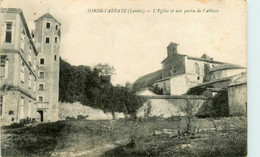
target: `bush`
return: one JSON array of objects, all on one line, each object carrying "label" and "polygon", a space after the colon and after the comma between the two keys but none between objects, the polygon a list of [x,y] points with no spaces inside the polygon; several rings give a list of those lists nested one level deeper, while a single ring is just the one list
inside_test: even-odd
[{"label": "bush", "polygon": [[77,118],[79,120],[83,120],[87,118],[88,116],[89,115],[83,116],[85,115],[78,115]]},{"label": "bush", "polygon": [[76,120],[76,118],[68,116],[67,115],[66,120]]}]

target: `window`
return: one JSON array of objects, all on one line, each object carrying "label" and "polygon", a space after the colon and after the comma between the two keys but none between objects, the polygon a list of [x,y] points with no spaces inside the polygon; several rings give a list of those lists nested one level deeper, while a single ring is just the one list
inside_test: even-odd
[{"label": "window", "polygon": [[54,59],[56,62],[57,58],[57,55],[54,55]]},{"label": "window", "polygon": [[32,75],[31,72],[28,78],[28,86],[31,90],[31,81]]},{"label": "window", "polygon": [[55,37],[55,43],[58,43],[58,37]]},{"label": "window", "polygon": [[31,65],[31,59],[32,51],[32,47],[30,45],[29,50],[28,57],[28,61]]},{"label": "window", "polygon": [[24,66],[25,66],[24,62],[22,62],[21,67],[20,76],[22,84],[23,82],[24,84]]},{"label": "window", "polygon": [[44,72],[40,72],[39,75],[40,78],[44,78]]},{"label": "window", "polygon": [[43,102],[43,96],[38,96],[38,100],[39,102]]},{"label": "window", "polygon": [[200,80],[200,76],[199,77],[198,75],[197,80]]},{"label": "window", "polygon": [[58,30],[58,25],[56,25],[55,29]]},{"label": "window", "polygon": [[41,58],[40,60],[40,64],[44,64],[44,58]]},{"label": "window", "polygon": [[39,84],[39,91],[43,91],[44,89],[44,85],[43,84]]},{"label": "window", "polygon": [[172,76],[176,74],[177,72],[176,66],[174,65],[173,65],[170,70],[170,73]]},{"label": "window", "polygon": [[3,96],[0,96],[0,116],[2,116],[3,112]]},{"label": "window", "polygon": [[29,101],[28,106],[28,117],[32,117],[31,116],[32,106],[31,108],[32,104],[31,101]]},{"label": "window", "polygon": [[50,29],[50,24],[51,26],[50,22],[47,22],[46,24],[46,28],[49,29]]},{"label": "window", "polygon": [[22,52],[24,52],[24,47],[25,39],[25,33],[24,29],[22,29],[21,38],[21,50],[23,50]]},{"label": "window", "polygon": [[12,23],[8,22],[10,23],[6,23],[6,30],[5,34],[6,32],[5,37],[5,42],[7,43],[11,43],[12,41]]},{"label": "window", "polygon": [[36,71],[36,63],[37,65],[36,60],[36,56],[34,59],[33,69],[35,73]]},{"label": "window", "polygon": [[45,39],[45,43],[48,43],[46,44],[50,43],[50,37],[46,37]]},{"label": "window", "polygon": [[0,64],[0,78],[3,78],[7,76],[7,64],[6,55],[1,55]]}]

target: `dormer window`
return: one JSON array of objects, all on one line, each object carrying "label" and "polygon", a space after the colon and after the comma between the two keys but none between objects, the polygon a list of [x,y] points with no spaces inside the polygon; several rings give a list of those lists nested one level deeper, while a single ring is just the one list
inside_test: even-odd
[{"label": "dormer window", "polygon": [[46,22],[46,28],[49,29],[50,29],[50,24],[51,26],[50,22]]}]

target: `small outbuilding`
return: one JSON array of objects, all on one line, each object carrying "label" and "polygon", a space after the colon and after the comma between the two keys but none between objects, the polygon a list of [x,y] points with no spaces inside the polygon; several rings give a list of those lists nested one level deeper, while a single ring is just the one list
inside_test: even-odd
[{"label": "small outbuilding", "polygon": [[229,108],[229,112],[231,116],[237,116],[246,115],[247,109],[247,76],[245,72],[242,76],[232,82],[228,87],[228,94]]}]

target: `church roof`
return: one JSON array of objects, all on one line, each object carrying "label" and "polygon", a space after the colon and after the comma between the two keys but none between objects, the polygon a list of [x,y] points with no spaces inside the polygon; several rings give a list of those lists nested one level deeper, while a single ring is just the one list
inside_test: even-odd
[{"label": "church roof", "polygon": [[143,76],[139,77],[133,84],[133,89],[137,91],[138,90],[139,90],[148,86],[154,81],[158,80],[162,78],[162,70],[158,70],[158,71],[153,72]]},{"label": "church roof", "polygon": [[45,19],[51,19],[60,24],[60,22],[53,17],[50,13],[47,13],[43,15],[34,21],[39,21]]},{"label": "church roof", "polygon": [[246,69],[246,68],[239,65],[227,63],[225,63],[223,64],[217,65],[211,68],[210,71],[211,72],[222,70],[231,69]]}]

